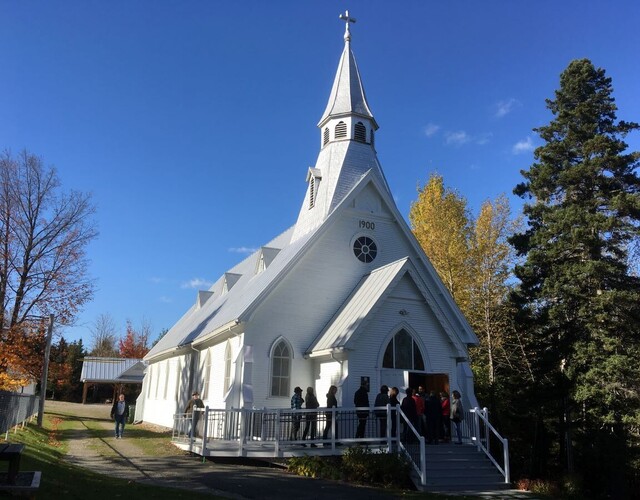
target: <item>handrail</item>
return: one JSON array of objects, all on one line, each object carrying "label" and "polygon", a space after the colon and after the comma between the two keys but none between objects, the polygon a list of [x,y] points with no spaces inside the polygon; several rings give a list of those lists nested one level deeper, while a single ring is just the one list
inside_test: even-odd
[{"label": "handrail", "polygon": [[[476,407],[471,410],[474,416],[475,429],[477,433],[476,440],[478,450],[482,450],[485,454],[504,477],[505,479],[505,483],[510,483],[510,471],[509,458],[508,439],[502,437],[489,421],[487,416],[488,412],[487,408],[481,409]],[[491,431],[498,440],[503,445],[503,452],[504,468],[498,463],[490,452],[489,437],[487,430]],[[480,422],[484,423],[486,446],[481,438],[480,433]]]},{"label": "handrail", "polygon": [[[399,448],[403,450],[405,454],[409,459],[414,468],[420,477],[421,484],[422,486],[426,485],[426,455],[425,440],[415,428],[413,424],[402,411],[400,407],[396,407],[397,428],[397,433],[400,434],[400,419],[402,418],[413,434],[413,437],[418,439],[420,450],[420,464],[416,463],[408,449],[404,445],[402,439],[398,438]],[[388,412],[390,412],[390,405],[388,405]]]}]

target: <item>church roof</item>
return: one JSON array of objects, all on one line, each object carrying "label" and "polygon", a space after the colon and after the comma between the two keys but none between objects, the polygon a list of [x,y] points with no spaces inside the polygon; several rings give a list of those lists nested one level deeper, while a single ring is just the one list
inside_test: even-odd
[{"label": "church roof", "polygon": [[[264,247],[255,252],[220,277],[209,290],[213,295],[203,304],[194,304],[183,316],[148,353],[145,360],[159,355],[171,349],[178,348],[209,336],[222,328],[230,328],[241,321],[242,316],[255,301],[275,282],[277,277],[284,271],[307,241],[311,234],[292,243],[291,239],[293,226],[264,246],[270,250],[266,251],[272,259],[264,261],[266,266],[261,272],[256,273],[258,261],[264,253]],[[230,275],[237,277],[232,287],[225,289],[225,280]]]},{"label": "church roof", "polygon": [[382,304],[384,298],[390,294],[395,286],[405,275],[409,274],[454,344],[458,347],[460,356],[465,356],[457,333],[453,330],[448,322],[441,313],[440,306],[433,296],[421,282],[418,271],[408,257],[393,262],[372,271],[363,277],[340,309],[308,349],[306,354],[317,355],[337,349],[347,348],[350,342],[371,317],[371,313]]},{"label": "church roof", "polygon": [[328,102],[325,110],[318,124],[319,128],[331,117],[353,114],[368,118],[373,122],[376,129],[378,128],[367,101],[364,89],[356,61],[353,53],[350,47],[350,36],[347,32],[345,36],[345,45],[341,57]]}]

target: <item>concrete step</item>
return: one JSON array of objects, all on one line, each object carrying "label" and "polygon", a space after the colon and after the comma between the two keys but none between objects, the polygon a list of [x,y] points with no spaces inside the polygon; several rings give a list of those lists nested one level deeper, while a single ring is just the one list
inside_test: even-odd
[{"label": "concrete step", "polygon": [[501,483],[493,482],[495,483],[471,483],[462,485],[457,483],[445,484],[427,484],[421,491],[449,493],[455,492],[457,493],[466,492],[470,493],[475,492],[483,492],[502,491],[511,489],[512,485],[503,482]]}]

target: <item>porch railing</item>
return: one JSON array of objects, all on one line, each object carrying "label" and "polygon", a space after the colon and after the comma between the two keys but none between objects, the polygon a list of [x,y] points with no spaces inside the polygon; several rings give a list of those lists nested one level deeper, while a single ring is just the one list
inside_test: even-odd
[{"label": "porch railing", "polygon": [[[427,461],[425,439],[399,407],[388,406],[373,408],[330,408],[292,410],[288,409],[197,409],[191,414],[174,414],[173,441],[187,443],[192,451],[197,444],[204,457],[224,443],[236,443],[229,452],[244,457],[249,449],[268,448],[275,457],[299,447],[323,447],[335,451],[336,447],[360,444],[374,446],[389,452],[399,452],[408,458],[422,484],[426,484]],[[489,457],[492,462],[505,478],[505,482],[509,482],[508,441],[500,436],[489,422],[487,410],[474,409],[466,412],[462,427],[463,440],[474,444]],[[492,440],[497,440],[502,448],[502,456],[497,459],[493,454]]]},{"label": "porch railing", "polygon": [[[489,413],[487,408],[481,409],[476,407],[469,411],[470,434],[479,451],[484,452],[498,470],[504,477],[505,483],[510,483],[509,448],[507,439],[502,437],[489,421]],[[491,442],[496,443],[492,446]]]}]

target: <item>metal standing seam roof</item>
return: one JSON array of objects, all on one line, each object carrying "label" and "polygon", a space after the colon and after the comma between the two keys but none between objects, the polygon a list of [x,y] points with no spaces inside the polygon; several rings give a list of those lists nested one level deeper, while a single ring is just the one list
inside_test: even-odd
[{"label": "metal standing seam roof", "polygon": [[108,382],[131,383],[142,383],[144,375],[145,365],[141,359],[123,358],[85,357],[83,361],[82,369],[80,378],[81,382]]},{"label": "metal standing seam roof", "polygon": [[[335,349],[345,348],[350,341],[356,334],[364,322],[369,316],[370,312],[380,305],[382,301],[405,274],[410,274],[418,272],[408,256],[374,270],[363,277],[356,286],[341,308],[307,350],[307,354],[320,353]],[[429,294],[420,283],[416,281],[416,276],[412,276],[412,280],[421,292],[441,325],[454,343],[460,350],[459,355],[464,355],[463,348],[458,344],[461,340],[445,319],[437,304],[428,296]]]},{"label": "metal standing seam roof", "polygon": [[347,344],[369,313],[375,306],[388,289],[390,284],[398,277],[403,275],[402,270],[406,268],[408,258],[404,258],[372,271],[362,278],[342,307],[315,341],[307,352],[322,351],[329,349],[343,348]]},{"label": "metal standing seam roof", "polygon": [[171,349],[191,343],[200,337],[205,336],[224,326],[240,319],[250,305],[277,279],[281,272],[295,257],[312,234],[290,243],[293,226],[265,246],[271,249],[280,249],[277,253],[269,252],[273,258],[266,269],[256,274],[257,261],[264,249],[260,249],[225,274],[233,273],[241,275],[233,286],[224,294],[222,285],[225,278],[224,274],[211,288],[213,294],[201,307],[193,306],[188,311],[150,351],[144,358],[149,359]]}]

